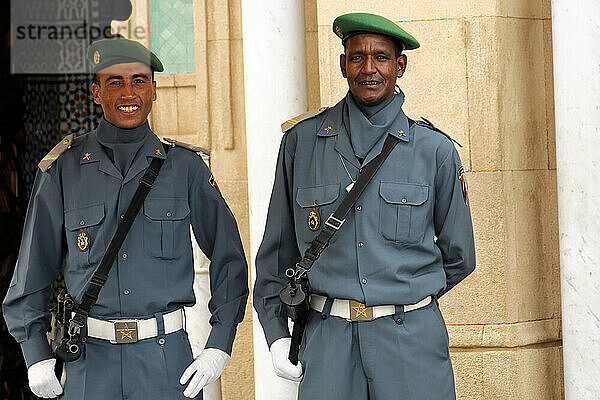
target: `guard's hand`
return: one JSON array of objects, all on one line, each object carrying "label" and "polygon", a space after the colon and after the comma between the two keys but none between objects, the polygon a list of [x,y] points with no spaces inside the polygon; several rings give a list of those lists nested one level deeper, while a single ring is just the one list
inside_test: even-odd
[{"label": "guard's hand", "polygon": [[185,397],[192,398],[196,397],[202,388],[218,379],[225,368],[229,355],[223,351],[215,348],[206,348],[196,358],[186,369],[183,373],[180,379],[180,384],[185,385],[189,380],[189,383],[183,393]]},{"label": "guard's hand", "polygon": [[274,370],[277,376],[291,381],[298,382],[302,380],[303,370],[300,362],[295,366],[288,359],[291,342],[291,338],[285,337],[286,338],[281,338],[272,343],[270,349]]},{"label": "guard's hand", "polygon": [[28,377],[30,389],[36,396],[44,398],[55,398],[62,394],[63,389],[55,374],[55,369],[56,359],[53,358],[40,361],[32,365],[28,369]]}]

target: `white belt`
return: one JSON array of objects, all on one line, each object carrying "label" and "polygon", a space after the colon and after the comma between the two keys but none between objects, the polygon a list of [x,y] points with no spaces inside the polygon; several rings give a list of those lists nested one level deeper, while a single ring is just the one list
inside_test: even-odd
[{"label": "white belt", "polygon": [[[343,299],[334,299],[332,305],[331,310],[329,314],[346,319],[350,321],[367,321],[386,316],[395,314],[396,305],[383,305],[368,307],[361,303],[356,301]],[[322,312],[327,298],[320,295],[312,294],[310,300],[310,307],[318,312]],[[428,296],[417,303],[403,306],[405,312],[412,311],[426,306],[432,302],[432,296]]]},{"label": "white belt", "polygon": [[[103,320],[87,317],[87,336],[89,337],[107,340],[113,343],[133,343],[142,340],[158,336],[158,330],[156,318],[140,319],[129,319]],[[162,315],[164,323],[164,330],[165,334],[172,333],[184,328],[184,310],[181,308],[176,310]]]}]

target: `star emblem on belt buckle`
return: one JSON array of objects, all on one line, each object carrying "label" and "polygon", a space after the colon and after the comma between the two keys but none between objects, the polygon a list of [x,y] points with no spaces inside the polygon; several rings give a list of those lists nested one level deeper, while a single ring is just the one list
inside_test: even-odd
[{"label": "star emblem on belt buckle", "polygon": [[115,332],[115,343],[121,344],[122,343],[134,343],[138,341],[137,321],[133,320],[129,320],[125,321],[113,321]]},{"label": "star emblem on belt buckle", "polygon": [[352,300],[349,301],[350,317],[350,321],[354,322],[357,321],[369,321],[373,320],[373,307],[367,307],[362,303]]}]

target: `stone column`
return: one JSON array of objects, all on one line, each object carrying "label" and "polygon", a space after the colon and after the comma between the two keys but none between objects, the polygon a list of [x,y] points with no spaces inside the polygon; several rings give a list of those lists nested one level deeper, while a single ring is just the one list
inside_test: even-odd
[{"label": "stone column", "polygon": [[600,303],[600,70],[600,47],[597,42],[600,35],[600,24],[597,17],[600,13],[600,3],[594,0],[580,1],[576,4],[567,0],[553,0],[552,5],[552,27],[553,31],[557,170],[560,249],[565,394],[567,400],[600,398],[600,382],[597,376],[600,366],[600,311],[597,307]]},{"label": "stone column", "polygon": [[[243,1],[243,51],[246,118],[248,174],[250,215],[250,242],[253,282],[255,275],[254,261],[262,239],[273,180],[278,150],[282,136],[280,124],[291,117],[306,111],[306,86],[303,0],[291,0],[283,2],[263,0]],[[296,398],[296,385],[275,376],[263,332],[256,315],[254,317],[255,395],[256,400],[279,400]]]}]

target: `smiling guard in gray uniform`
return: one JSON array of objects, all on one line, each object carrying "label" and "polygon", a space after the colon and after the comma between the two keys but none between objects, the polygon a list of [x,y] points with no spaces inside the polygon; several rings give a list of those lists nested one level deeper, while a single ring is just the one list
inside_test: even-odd
[{"label": "smiling guard in gray uniform", "polygon": [[[205,164],[190,146],[173,145],[167,153],[160,140],[150,129],[147,117],[157,96],[153,73],[164,69],[158,58],[138,42],[122,39],[107,39],[92,43],[87,56],[96,75],[92,88],[93,100],[102,106],[104,116],[96,130],[75,138],[67,136],[40,163],[28,210],[17,265],[2,309],[10,332],[21,345],[28,370],[30,388],[36,395],[47,398],[59,396],[63,390],[54,372],[54,359],[46,337],[50,321],[48,306],[51,283],[62,270],[69,294],[79,303],[151,160],[158,157],[165,160],[157,178],[120,249],[97,301],[92,308],[81,336],[82,355],[75,361],[65,363],[66,378],[62,399],[128,399],[132,400],[202,398],[201,388],[219,377],[231,353],[237,325],[242,319],[248,292],[246,263],[236,223]],[[200,247],[210,260],[211,314],[211,331],[205,348],[194,361],[185,329],[183,307],[196,303],[192,287],[194,279],[190,224]]]},{"label": "smiling guard in gray uniform", "polygon": [[[395,89],[396,79],[403,76],[408,61],[402,51],[418,48],[420,43],[388,19],[375,15],[358,13],[340,16],[334,21],[333,30],[342,40],[346,52],[340,56],[341,71],[349,86],[348,94],[334,107],[307,113],[283,123],[284,135],[280,149],[264,237],[256,259],[257,277],[254,292],[254,303],[270,349],[275,370],[280,377],[300,381],[299,399],[378,399],[443,400],[456,398],[445,323],[438,308],[437,299],[465,278],[475,267],[474,239],[464,171],[452,140],[429,123],[410,121],[401,109],[405,94]],[[287,320],[278,296],[286,281],[285,270],[295,265],[330,215],[334,212],[365,166],[382,151],[383,142],[389,134],[400,140],[360,197],[342,225],[308,274],[311,290],[310,313],[300,350],[300,363],[295,367],[288,359],[290,341]]]}]

